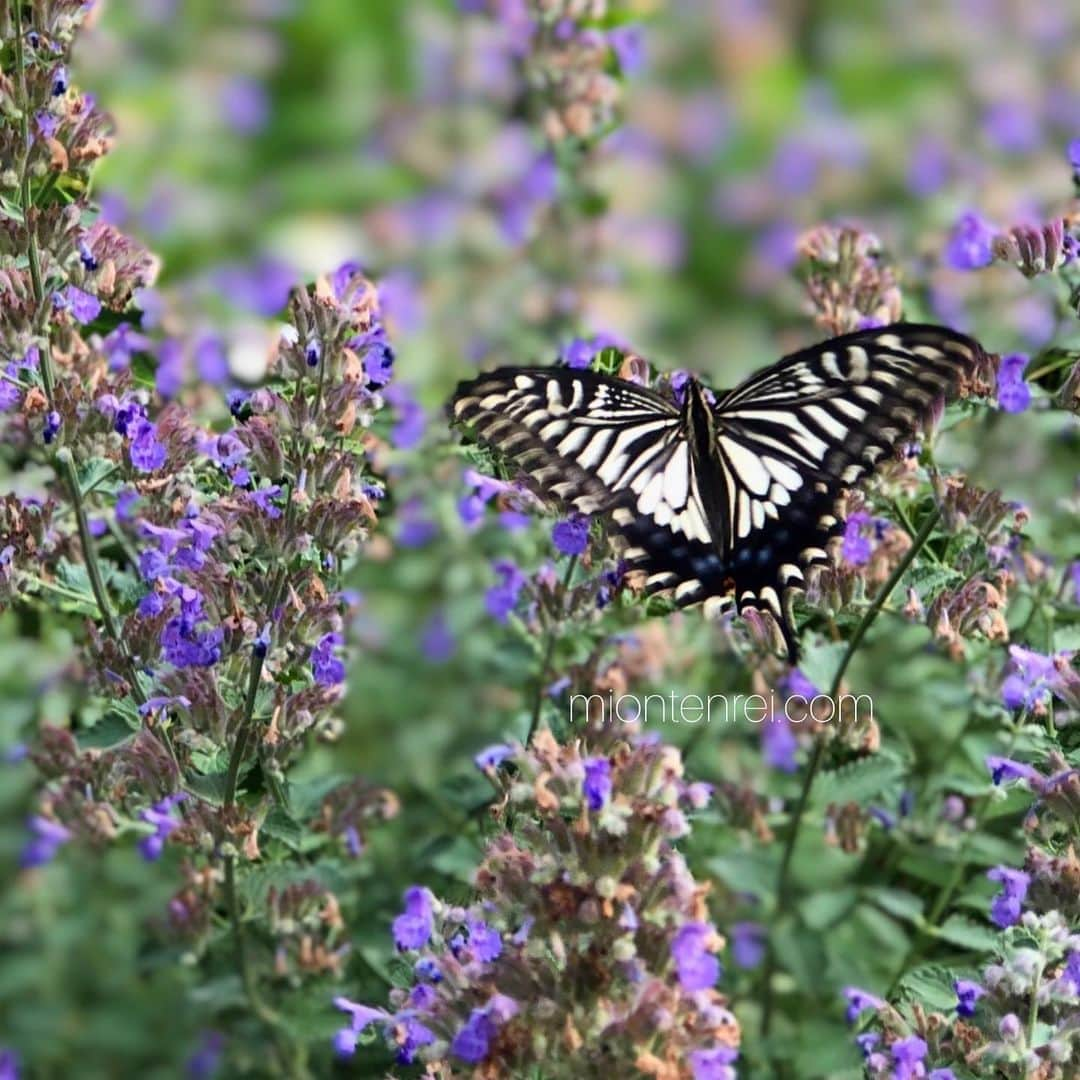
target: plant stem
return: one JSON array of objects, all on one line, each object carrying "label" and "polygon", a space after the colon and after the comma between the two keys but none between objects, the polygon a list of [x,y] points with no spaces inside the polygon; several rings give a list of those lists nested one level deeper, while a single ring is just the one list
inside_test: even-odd
[{"label": "plant stem", "polygon": [[[35,212],[31,192],[29,168],[31,149],[29,126],[29,105],[26,81],[23,39],[22,6],[20,0],[11,0],[10,6],[15,30],[15,62],[17,70],[20,115],[19,122],[23,153],[20,181],[20,207],[27,236],[27,250],[33,294],[39,317],[45,306],[44,288],[35,223],[33,219]],[[55,409],[55,382],[52,367],[51,344],[46,333],[46,342],[41,354],[41,370],[45,394],[50,410]]]},{"label": "plant stem", "polygon": [[[540,723],[544,696],[556,643],[555,622],[547,624],[545,632],[545,640],[541,665],[539,670],[530,723],[525,742],[526,746],[530,743]],[[559,602],[565,601],[565,593],[569,588],[577,563],[577,555],[570,557],[562,582],[562,593]]]},{"label": "plant stem", "polygon": [[[895,588],[929,538],[941,516],[941,508],[935,507],[914,539],[912,544],[868,608],[848,643],[831,683],[827,696],[835,700],[847,669],[865,635]],[[777,879],[776,898],[776,913],[780,913],[789,905],[791,886],[791,865],[815,778],[824,759],[825,739],[819,735],[816,739],[789,827]],[[769,1036],[774,1010],[774,999],[772,985],[776,967],[775,947],[770,943],[765,969],[761,1031],[763,1038]]]}]

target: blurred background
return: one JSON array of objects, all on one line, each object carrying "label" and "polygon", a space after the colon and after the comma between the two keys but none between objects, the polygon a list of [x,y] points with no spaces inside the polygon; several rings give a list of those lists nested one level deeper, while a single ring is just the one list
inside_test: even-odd
[{"label": "blurred background", "polygon": [[[588,156],[551,155],[524,101],[508,26],[448,0],[108,0],[82,44],[78,77],[117,119],[117,145],[97,177],[102,212],[161,255],[158,318],[200,328],[193,375],[208,383],[257,381],[290,287],[354,258],[379,281],[397,352],[395,417],[384,461],[393,497],[357,579],[357,644],[341,743],[315,752],[306,770],[363,773],[400,794],[402,815],[377,837],[359,877],[356,953],[377,973],[387,958],[386,925],[410,880],[466,882],[479,846],[467,812],[487,790],[470,759],[483,746],[525,731],[537,661],[528,643],[485,612],[493,558],[510,557],[531,570],[551,555],[549,523],[477,518],[463,506],[462,462],[441,411],[456,381],[486,365],[553,361],[575,338],[603,335],[628,344],[661,369],[693,368],[721,387],[817,336],[794,273],[799,233],[824,220],[852,221],[876,233],[901,276],[906,314],[975,331],[992,350],[1033,352],[1066,338],[1075,320],[1055,280],[1028,282],[1009,268],[972,273],[943,255],[962,216],[974,212],[1001,227],[1063,211],[1072,186],[1064,146],[1080,134],[1080,9],[1069,0],[911,0],[907,3],[638,0],[624,45],[621,120]],[[3,965],[9,1022],[58,1046],[54,1076],[63,1076],[73,1048],[151,1075],[173,1051],[147,1045],[144,1023],[183,975],[165,963],[148,977],[123,928],[158,911],[169,884],[153,885],[133,855],[113,851],[102,864],[70,860],[62,888],[8,904],[27,940],[51,925],[48,963],[28,948]],[[1049,553],[1065,558],[1075,520],[1076,436],[1059,415],[1035,410],[991,429],[978,446],[947,439],[942,453],[1033,508],[1032,538]],[[926,636],[917,626],[872,643],[856,666],[886,725],[927,755],[966,701],[963,671],[925,653],[899,673],[888,665],[893,650]],[[27,722],[64,716],[65,698],[48,680],[66,653],[62,629],[34,642],[19,638],[10,614],[0,620],[0,715],[7,746]],[[664,690],[720,691],[737,675],[695,615],[638,635],[638,663]],[[755,734],[711,731],[694,760],[705,776],[740,775],[762,767]],[[854,1064],[838,1018],[806,1031],[825,1054],[822,1074]],[[2,781],[5,816],[27,802],[30,771],[12,765]],[[695,840],[723,888],[726,852],[708,849],[707,827]],[[199,1050],[198,1019],[175,1018],[186,1055]],[[864,956],[828,976],[862,984]],[[78,909],[87,889],[114,899],[112,908]],[[19,824],[3,827],[4,854],[18,851]]]}]

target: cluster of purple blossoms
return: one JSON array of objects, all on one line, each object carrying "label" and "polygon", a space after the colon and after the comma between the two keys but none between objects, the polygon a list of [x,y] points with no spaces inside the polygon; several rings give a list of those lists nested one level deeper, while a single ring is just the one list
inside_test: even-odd
[{"label": "cluster of purple blossoms", "polygon": [[[333,1039],[337,1053],[351,1056],[364,1029],[378,1027],[401,1063],[424,1062],[429,1069],[481,1067],[487,1075],[515,1075],[542,1062],[546,1076],[572,1078],[590,1069],[594,1054],[619,1073],[635,1071],[708,1080],[733,1077],[740,1028],[717,989],[723,940],[706,917],[704,888],[694,881],[672,841],[689,831],[685,813],[703,805],[698,786],[685,782],[679,752],[652,739],[616,740],[585,757],[576,746],[560,746],[543,731],[527,751],[519,746],[492,746],[477,756],[477,763],[515,809],[515,830],[494,835],[476,875],[476,901],[465,908],[446,904],[420,885],[409,889],[393,928],[394,943],[413,968],[412,987],[392,991],[389,1008],[366,1006],[339,996],[334,1002],[350,1019]],[[508,761],[514,763],[512,774],[499,768]]]}]

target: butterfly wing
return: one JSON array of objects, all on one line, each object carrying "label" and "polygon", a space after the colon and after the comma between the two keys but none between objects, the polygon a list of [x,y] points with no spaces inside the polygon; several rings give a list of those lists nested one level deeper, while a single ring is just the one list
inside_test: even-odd
[{"label": "butterfly wing", "polygon": [[[734,578],[737,606],[766,608],[776,617],[793,652],[793,635],[787,611],[791,594],[804,586],[807,570],[828,560],[827,541],[844,530],[835,510],[839,492],[854,485],[933,417],[942,401],[953,398],[987,360],[982,348],[971,338],[943,327],[903,323],[841,336],[786,357],[754,375],[716,402],[716,452],[722,512],[713,524],[724,577]],[[715,587],[714,574],[702,585],[704,593]]]},{"label": "butterfly wing", "polygon": [[707,547],[711,542],[706,516],[698,497],[683,416],[670,401],[634,383],[588,371],[553,368],[507,368],[461,384],[450,403],[453,419],[473,426],[480,439],[522,467],[537,490],[587,514],[623,509],[620,520],[645,519],[669,536],[693,540]]},{"label": "butterfly wing", "polygon": [[780,626],[792,661],[798,656],[789,603],[812,567],[827,561],[827,541],[843,530],[834,510],[839,493],[859,480],[934,414],[940,399],[954,397],[964,380],[972,378],[986,355],[974,340],[943,327],[898,324],[843,336],[786,357],[721,397],[711,412],[709,445],[702,445],[704,396],[692,383],[682,410],[661,396],[628,382],[591,372],[562,369],[503,369],[461,385],[452,401],[452,417],[474,426],[479,438],[522,466],[537,489],[585,513],[609,512],[625,542],[627,567],[646,571],[649,591],[669,591],[679,606],[713,601],[769,610]]}]

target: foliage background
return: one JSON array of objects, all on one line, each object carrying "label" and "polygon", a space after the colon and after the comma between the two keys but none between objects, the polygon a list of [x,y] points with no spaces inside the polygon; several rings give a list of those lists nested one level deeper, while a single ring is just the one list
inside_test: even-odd
[{"label": "foliage background", "polygon": [[[604,197],[596,222],[583,215],[561,226],[570,235],[595,232],[599,253],[580,282],[581,322],[536,316],[535,295],[553,263],[541,243],[509,244],[488,223],[467,221],[449,239],[414,210],[427,194],[445,191],[467,160],[491,170],[507,115],[479,62],[469,91],[457,97],[451,74],[476,51],[452,4],[426,0],[217,0],[110,2],[83,46],[79,75],[118,119],[119,143],[98,178],[120,218],[164,258],[161,284],[193,318],[227,330],[235,372],[269,333],[259,305],[275,274],[307,277],[349,256],[400,284],[398,376],[413,386],[430,419],[422,443],[392,457],[399,495],[356,585],[363,597],[342,741],[306,761],[308,776],[356,771],[396,790],[403,811],[371,837],[372,850],[347,883],[355,956],[348,975],[354,999],[379,1000],[392,951],[386,929],[411,881],[463,897],[480,849],[480,827],[469,811],[487,790],[470,759],[484,745],[524,733],[537,660],[527,644],[484,614],[491,556],[511,551],[528,567],[550,550],[544,523],[510,539],[489,526],[474,534],[457,517],[459,463],[440,414],[442,400],[477,363],[550,361],[576,328],[616,332],[660,368],[693,367],[722,387],[814,335],[791,274],[795,231],[840,214],[872,228],[911,282],[904,313],[969,327],[997,352],[1079,344],[1059,282],[1029,282],[1005,268],[973,277],[935,264],[956,217],[973,206],[1004,225],[1059,203],[1071,184],[1063,147],[1080,133],[1079,17],[1068,3],[754,4],[701,0],[639,4],[646,28],[646,62],[626,87],[626,124],[593,180]],[[176,1076],[206,1038],[199,1010],[237,991],[229,981],[191,986],[183,955],[139,955],[131,926],[156,916],[171,889],[165,870],[118,849],[101,859],[72,850],[33,889],[5,889],[0,915],[8,948],[0,964],[0,1026],[5,1044],[35,1049],[36,1076]],[[925,627],[881,620],[852,667],[851,683],[872,695],[888,752],[859,796],[895,809],[906,764],[928,789],[974,785],[1001,719],[986,699],[1003,655],[980,645],[962,666],[928,645]],[[806,1000],[806,1017],[787,1031],[804,1076],[858,1076],[837,990],[844,984],[878,985],[907,949],[904,900],[872,893],[873,852],[861,868],[836,849],[815,844],[802,855],[797,874],[813,891],[785,956]],[[1041,408],[946,438],[941,461],[1031,507],[1030,543],[1062,565],[1077,554],[1079,436],[1074,418]],[[63,721],[70,703],[55,676],[67,656],[71,628],[63,620],[6,613],[0,620],[0,745],[14,745],[34,723]],[[694,614],[671,619],[656,680],[663,691],[725,692],[745,679]],[[694,833],[692,863],[726,900],[771,874],[776,856],[705,817]],[[693,773],[707,779],[759,776],[775,795],[792,793],[792,778],[763,769],[756,732],[713,726],[694,749]],[[31,794],[31,769],[14,763],[0,769],[0,860],[14,867]],[[986,865],[1022,859],[1018,804],[1000,805],[983,854]],[[902,856],[914,892],[934,877],[933,836],[919,836]],[[401,515],[417,512],[434,527],[423,546],[401,544]],[[957,902],[980,921],[992,886],[978,881]],[[1051,633],[1023,602],[1008,613],[1012,627]],[[310,1000],[312,1031],[334,1030],[324,997]],[[959,747],[948,783],[937,773],[943,744]],[[1043,735],[1032,727],[1013,749],[1035,755]],[[445,619],[451,641],[432,647],[433,619]],[[1075,624],[1052,644],[1080,646]]]}]

